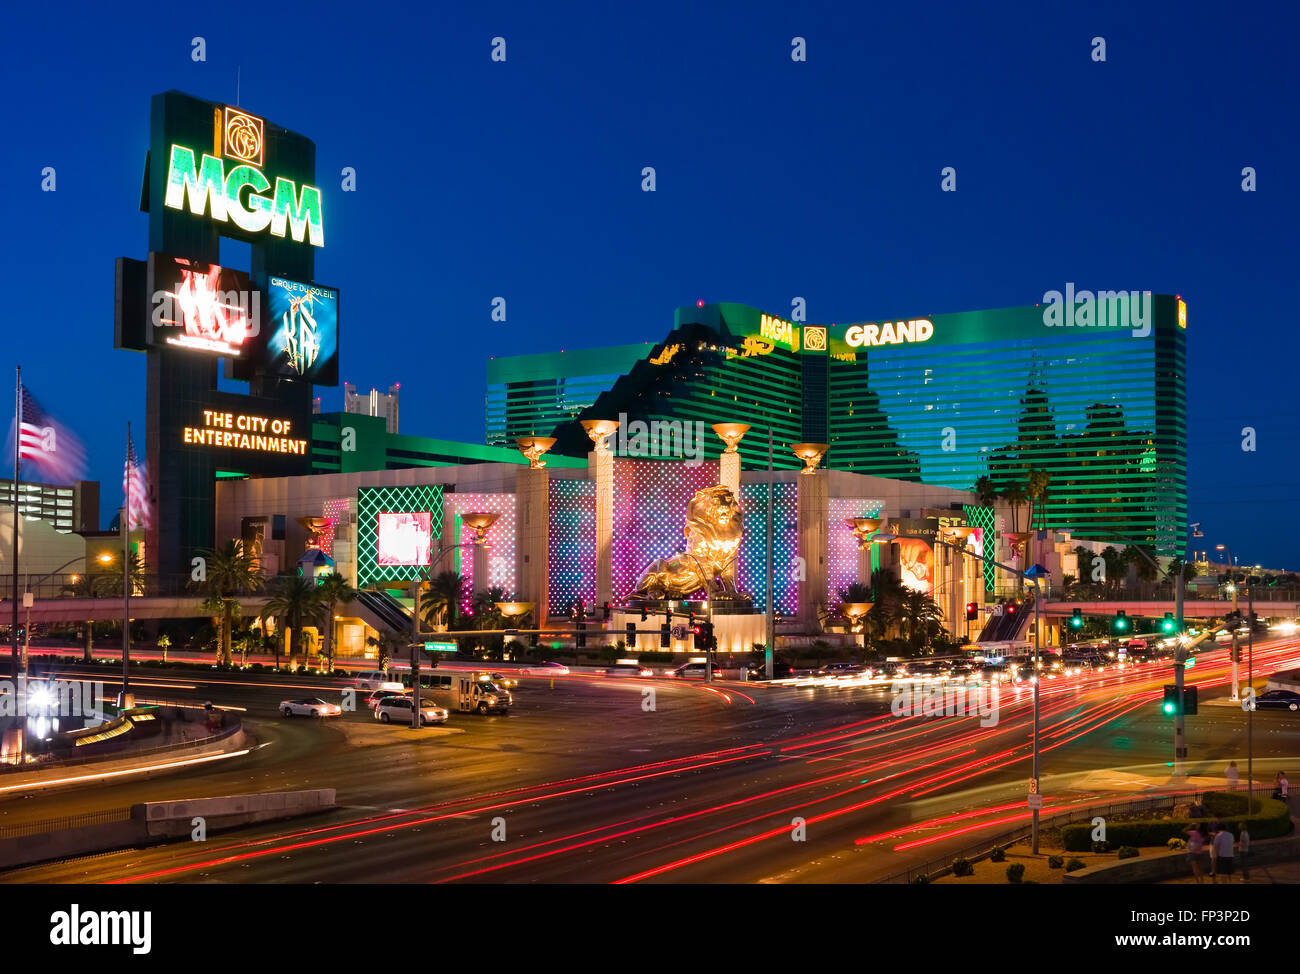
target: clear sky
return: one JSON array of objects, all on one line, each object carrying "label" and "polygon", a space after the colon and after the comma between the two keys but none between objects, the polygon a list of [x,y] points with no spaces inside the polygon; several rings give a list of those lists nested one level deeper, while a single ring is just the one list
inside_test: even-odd
[{"label": "clear sky", "polygon": [[[145,256],[147,216],[137,210],[153,93],[173,88],[218,101],[240,105],[317,141],[327,240],[315,276],[342,291],[341,377],[366,389],[402,383],[402,431],[479,442],[483,436],[484,363],[488,356],[658,339],[671,327],[673,307],[696,300],[741,302],[781,312],[802,295],[811,321],[848,321],[1030,304],[1065,286],[1179,293],[1189,302],[1190,519],[1244,561],[1300,569],[1290,512],[1300,500],[1294,331],[1300,138],[1296,137],[1299,17],[1294,5],[1108,2],[1081,4],[812,4],[755,2],[557,5],[517,3],[243,5],[154,5],[140,15],[106,4],[8,4],[0,17],[0,74],[8,97],[1,167],[5,190],[5,349],[49,411],[78,430],[89,447],[91,476],[104,482],[104,522],[119,501],[123,421],[145,425],[144,356],[112,350],[113,258]],[[358,191],[342,193],[338,173],[355,166]],[[957,192],[940,192],[942,167],[956,168]],[[657,192],[641,192],[643,166],[657,170]],[[41,192],[44,166],[56,167],[57,191]],[[342,389],[322,389],[326,409],[341,409]],[[490,321],[495,296],[507,300],[507,321]],[[791,60],[793,37],[806,38],[807,61]],[[1241,191],[1245,166],[1256,169],[1257,191]],[[206,61],[192,61],[192,37],[205,38]],[[506,62],[489,58],[496,36],[506,39]],[[1093,37],[1105,38],[1106,61],[1092,60]],[[1255,429],[1255,451],[1243,451],[1243,427]]]}]

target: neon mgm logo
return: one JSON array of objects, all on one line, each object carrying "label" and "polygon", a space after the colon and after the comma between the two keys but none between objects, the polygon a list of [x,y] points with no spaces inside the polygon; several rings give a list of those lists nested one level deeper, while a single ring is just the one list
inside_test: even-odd
[{"label": "neon mgm logo", "polygon": [[[223,156],[203,154],[198,162],[193,149],[177,144],[171,145],[164,206],[210,218],[220,223],[231,222],[248,234],[269,231],[274,237],[289,237],[300,243],[307,239],[313,247],[324,247],[321,189],[304,184],[300,191],[294,181],[277,175],[271,195],[265,195],[273,186],[262,171],[264,152],[264,122],[260,119],[226,107],[222,141]],[[227,171],[225,166],[226,157],[236,163]]]},{"label": "neon mgm logo", "polygon": [[614,453],[619,456],[633,458],[682,458],[689,467],[699,466],[704,458],[705,424],[701,421],[663,421],[655,420],[648,423],[640,420],[628,421],[627,413],[620,413]]}]

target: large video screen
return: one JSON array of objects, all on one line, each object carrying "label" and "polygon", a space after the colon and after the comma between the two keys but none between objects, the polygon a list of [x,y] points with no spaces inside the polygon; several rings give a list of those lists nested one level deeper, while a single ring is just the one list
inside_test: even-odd
[{"label": "large video screen", "polygon": [[426,566],[430,564],[431,533],[431,512],[380,512],[378,516],[377,547],[377,562],[379,566]]},{"label": "large video screen", "polygon": [[913,591],[928,594],[934,594],[934,549],[924,541],[912,539],[902,539],[898,542],[900,558],[900,580],[905,587]]},{"label": "large video screen", "polygon": [[247,273],[188,258],[150,253],[148,265],[148,288],[152,305],[146,340],[150,346],[188,349],[237,358],[252,348],[259,331],[259,300],[252,291]]},{"label": "large video screen", "polygon": [[317,385],[338,385],[338,345],[339,295],[337,289],[295,281],[272,275],[267,278],[266,296],[269,324],[265,366],[267,373],[292,378],[303,379]]}]

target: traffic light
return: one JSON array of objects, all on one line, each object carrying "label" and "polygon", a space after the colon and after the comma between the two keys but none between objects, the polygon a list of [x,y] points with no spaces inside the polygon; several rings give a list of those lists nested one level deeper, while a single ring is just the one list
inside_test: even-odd
[{"label": "traffic light", "polygon": [[665,608],[665,615],[666,623],[671,627],[672,619],[672,612],[671,605],[667,605]]},{"label": "traffic light", "polygon": [[710,621],[701,624],[700,629],[704,644],[704,648],[711,651],[717,649],[716,638],[714,635],[714,624]]},{"label": "traffic light", "polygon": [[1073,608],[1070,623],[1071,628],[1076,629],[1082,628],[1083,622],[1082,612],[1080,608]]},{"label": "traffic light", "polygon": [[611,603],[607,601],[603,607],[603,618],[606,622],[611,618]]},{"label": "traffic light", "polygon": [[1183,694],[1183,716],[1197,715],[1198,697],[1198,688],[1194,686],[1185,686]]},{"label": "traffic light", "polygon": [[693,610],[688,613],[688,627],[694,628],[695,624],[694,614]]},{"label": "traffic light", "polygon": [[1113,625],[1116,633],[1125,633],[1128,629],[1128,621],[1126,615],[1126,611],[1121,609],[1116,611],[1115,617]]},{"label": "traffic light", "polygon": [[637,640],[637,631],[636,624],[629,621],[626,625],[626,638],[625,642],[628,649],[635,649]]},{"label": "traffic light", "polygon": [[670,627],[666,622],[660,626],[660,648],[669,648],[671,645],[671,632]]},{"label": "traffic light", "polygon": [[1018,603],[1013,601],[1007,603],[1005,611],[1009,615],[1015,615]]},{"label": "traffic light", "polygon": [[577,623],[578,633],[577,631],[576,644],[577,648],[585,648],[586,642],[585,621],[580,618]]},{"label": "traffic light", "polygon": [[707,644],[703,634],[704,628],[702,624],[691,626],[692,640],[692,647],[697,650],[702,650],[707,649]]},{"label": "traffic light", "polygon": [[1177,713],[1178,709],[1178,690],[1177,685],[1164,685],[1163,692],[1162,712],[1167,715],[1173,715]]},{"label": "traffic light", "polygon": [[968,602],[966,605],[966,617],[967,621],[977,620],[978,614],[977,604],[974,602]]},{"label": "traffic light", "polygon": [[647,606],[643,605],[640,611],[640,619],[643,623],[648,620],[648,611]]},{"label": "traffic light", "polygon": [[1161,627],[1163,633],[1168,634],[1174,633],[1176,624],[1172,612],[1165,612]]}]

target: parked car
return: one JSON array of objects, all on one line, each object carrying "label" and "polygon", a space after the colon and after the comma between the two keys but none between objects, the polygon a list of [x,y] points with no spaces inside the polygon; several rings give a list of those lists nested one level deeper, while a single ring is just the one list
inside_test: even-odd
[{"label": "parked car", "polygon": [[[788,663],[778,659],[773,660],[773,679],[789,679],[794,677],[793,667]],[[749,680],[766,680],[766,666],[765,661],[749,665],[747,675]]]},{"label": "parked car", "polygon": [[[384,723],[396,722],[410,725],[413,702],[412,698],[404,696],[394,696],[380,700],[374,711],[374,717]],[[449,716],[449,710],[424,697],[421,701],[421,723],[445,723]]]},{"label": "parked car", "polygon": [[568,667],[558,663],[547,661],[534,663],[520,669],[520,674],[526,676],[544,676],[567,675],[571,672]]},{"label": "parked car", "polygon": [[280,711],[284,717],[304,716],[317,717],[340,716],[343,711],[339,705],[329,703],[318,697],[285,700],[280,703]]},{"label": "parked car", "polygon": [[380,701],[386,698],[403,695],[402,691],[388,690],[373,690],[365,699],[367,706],[373,711]]}]

